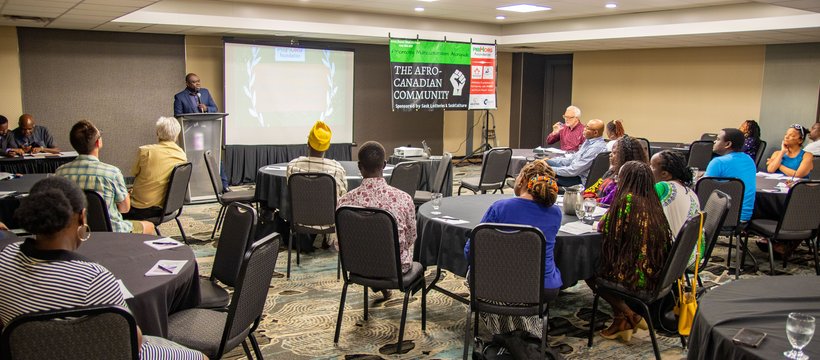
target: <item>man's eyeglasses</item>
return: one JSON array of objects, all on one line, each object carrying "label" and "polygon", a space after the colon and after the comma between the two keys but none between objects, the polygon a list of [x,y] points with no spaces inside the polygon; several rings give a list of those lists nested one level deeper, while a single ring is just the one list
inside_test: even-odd
[{"label": "man's eyeglasses", "polygon": [[567,116],[565,115],[561,117],[565,120],[566,120],[574,118],[577,118],[577,116]]}]

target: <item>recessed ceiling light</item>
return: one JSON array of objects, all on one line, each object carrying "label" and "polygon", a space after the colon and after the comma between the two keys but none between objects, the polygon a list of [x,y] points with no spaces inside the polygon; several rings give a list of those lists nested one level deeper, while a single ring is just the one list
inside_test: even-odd
[{"label": "recessed ceiling light", "polygon": [[413,9],[417,12],[423,12],[425,9],[422,7],[417,7]]},{"label": "recessed ceiling light", "polygon": [[518,12],[525,13],[531,12],[551,10],[550,7],[535,5],[525,4],[521,4],[517,5],[514,5],[495,8],[498,10]]},{"label": "recessed ceiling light", "polygon": [[607,8],[612,9],[617,8],[617,4],[613,3],[608,3],[604,6]]},{"label": "recessed ceiling light", "polygon": [[499,15],[495,17],[498,20],[505,20],[506,18],[507,17],[503,15]]}]

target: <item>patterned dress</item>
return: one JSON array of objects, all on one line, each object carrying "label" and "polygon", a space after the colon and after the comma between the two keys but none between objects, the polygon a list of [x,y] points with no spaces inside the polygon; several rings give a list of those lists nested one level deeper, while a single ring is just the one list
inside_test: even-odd
[{"label": "patterned dress", "polygon": [[[700,209],[699,199],[694,191],[676,181],[662,181],[655,184],[655,189],[662,204],[663,210],[669,224],[674,240],[677,236],[684,223],[691,217],[697,215]],[[703,255],[706,246],[705,241],[701,243],[700,254]],[[688,264],[693,265],[695,260],[695,253],[693,253]]]}]

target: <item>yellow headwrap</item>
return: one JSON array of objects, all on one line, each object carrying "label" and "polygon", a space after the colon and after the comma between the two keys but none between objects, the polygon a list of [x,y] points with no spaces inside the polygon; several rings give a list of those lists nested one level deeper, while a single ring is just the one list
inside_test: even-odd
[{"label": "yellow headwrap", "polygon": [[308,143],[310,147],[317,151],[325,151],[329,148],[332,135],[331,129],[321,120],[317,121],[311,130],[308,137]]}]

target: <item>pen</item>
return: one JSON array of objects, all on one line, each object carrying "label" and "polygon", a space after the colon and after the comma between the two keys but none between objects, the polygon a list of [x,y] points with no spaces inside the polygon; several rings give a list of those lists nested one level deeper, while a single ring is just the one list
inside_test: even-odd
[{"label": "pen", "polygon": [[168,241],[155,241],[151,243],[157,245],[177,245],[180,243]]},{"label": "pen", "polygon": [[163,265],[159,264],[157,266],[159,269],[168,273],[172,273],[173,275],[174,271],[173,270],[177,267],[175,266],[169,266],[167,267]]}]

